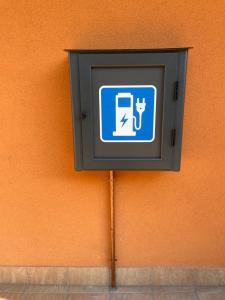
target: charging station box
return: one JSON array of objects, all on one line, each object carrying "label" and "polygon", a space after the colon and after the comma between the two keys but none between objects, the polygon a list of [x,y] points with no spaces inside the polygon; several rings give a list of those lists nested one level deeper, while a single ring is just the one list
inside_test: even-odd
[{"label": "charging station box", "polygon": [[187,57],[188,48],[170,49],[114,50],[78,50],[68,49],[70,68],[74,133],[75,165],[77,170],[164,170],[179,171],[180,167],[185,84]]}]

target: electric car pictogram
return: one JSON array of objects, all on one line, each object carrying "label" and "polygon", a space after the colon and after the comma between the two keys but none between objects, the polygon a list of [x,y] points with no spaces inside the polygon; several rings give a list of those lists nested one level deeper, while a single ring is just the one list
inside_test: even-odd
[{"label": "electric car pictogram", "polygon": [[99,100],[100,134],[100,138],[102,142],[152,142],[155,137],[155,125],[156,103],[156,88],[152,85],[147,86],[141,85],[137,85],[135,86],[102,86],[99,90]]}]

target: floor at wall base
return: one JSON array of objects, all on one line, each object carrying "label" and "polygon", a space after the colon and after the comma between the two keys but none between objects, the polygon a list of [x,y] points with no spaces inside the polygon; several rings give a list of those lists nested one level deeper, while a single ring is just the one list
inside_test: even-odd
[{"label": "floor at wall base", "polygon": [[[225,286],[225,268],[199,268],[191,267],[187,268],[161,267],[150,267],[134,268],[118,267],[116,273],[116,281],[118,286],[194,286]],[[95,286],[109,286],[110,282],[110,269],[106,267],[24,267],[0,266],[0,283],[4,284],[57,285]]]},{"label": "floor at wall base", "polygon": [[85,287],[62,285],[29,285],[7,284],[0,284],[0,300],[30,300],[28,299],[48,300],[54,299],[61,300],[71,300],[75,299],[84,300],[129,300],[181,300],[221,300],[225,299],[225,287],[199,287],[195,286],[189,287],[122,287],[112,290],[105,287]]}]

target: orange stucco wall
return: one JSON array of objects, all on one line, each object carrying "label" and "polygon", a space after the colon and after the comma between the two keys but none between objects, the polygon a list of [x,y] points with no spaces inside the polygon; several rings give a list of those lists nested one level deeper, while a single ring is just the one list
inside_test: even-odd
[{"label": "orange stucco wall", "polygon": [[70,89],[67,56],[63,48],[149,48],[194,46],[189,55],[185,111],[182,168],[180,173],[152,172],[116,172],[116,198],[117,254],[119,266],[182,265],[182,266],[225,265],[225,184],[224,157],[225,141],[224,137],[225,121],[224,108],[225,100],[225,66],[224,51],[225,5],[224,0],[190,1],[178,0],[167,1],[117,0],[112,1],[84,0],[30,1],[0,0],[0,97],[1,101],[0,138],[0,265],[36,265],[103,266],[109,263],[108,219],[109,215],[108,196],[108,172],[74,172],[73,167],[73,156]]}]

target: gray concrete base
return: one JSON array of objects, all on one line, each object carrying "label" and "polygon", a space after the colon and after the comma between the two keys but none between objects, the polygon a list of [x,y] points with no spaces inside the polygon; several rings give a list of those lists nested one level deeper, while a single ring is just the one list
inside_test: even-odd
[{"label": "gray concrete base", "polygon": [[[225,285],[225,268],[188,268],[156,267],[134,268],[119,267],[117,270],[117,285],[120,286],[190,286],[194,285],[201,286],[221,286]],[[0,266],[0,283],[34,284],[54,284],[69,285],[86,286],[90,285],[101,286],[108,286],[110,282],[110,273],[109,268],[103,267],[22,267]]]},{"label": "gray concrete base", "polygon": [[122,287],[112,290],[110,288],[102,287],[85,287],[62,285],[29,285],[7,284],[0,284],[0,299],[21,300],[51,300],[55,299],[60,300],[92,300],[96,299],[101,300],[225,300],[225,287],[153,287]]},{"label": "gray concrete base", "polygon": [[225,300],[225,287],[160,287],[121,287],[112,290],[106,287],[85,287],[62,285],[34,285],[0,284],[0,299],[20,300],[51,300],[55,299],[60,300],[92,300],[96,299],[101,300]]}]

